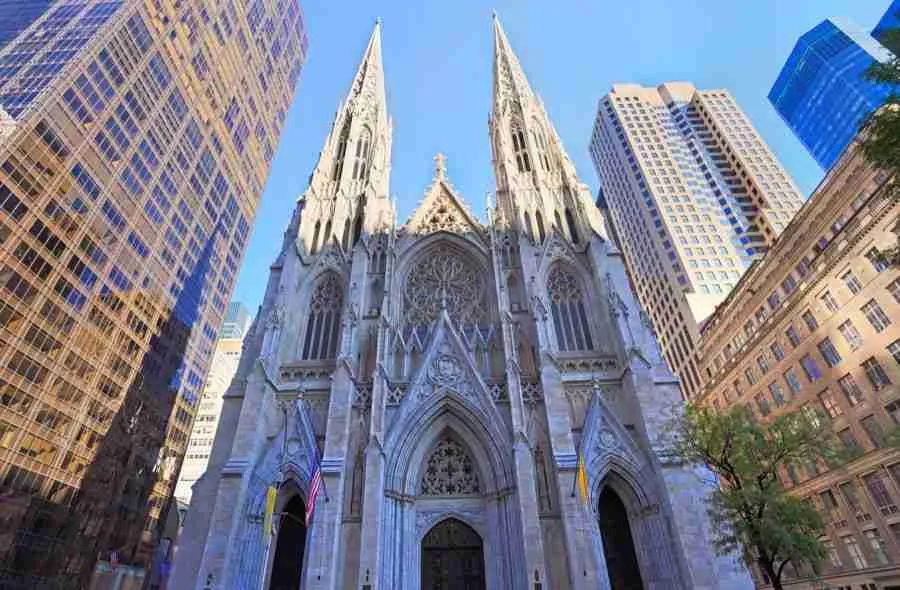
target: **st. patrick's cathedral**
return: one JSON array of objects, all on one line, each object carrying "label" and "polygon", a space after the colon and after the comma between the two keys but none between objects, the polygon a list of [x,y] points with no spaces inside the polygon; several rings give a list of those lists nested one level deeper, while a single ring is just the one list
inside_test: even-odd
[{"label": "st. patrick's cathedral", "polygon": [[[484,223],[474,216],[450,181],[444,156],[436,156],[434,174],[420,204],[405,224],[398,223],[390,192],[392,125],[386,104],[379,23],[373,32],[347,97],[340,107],[309,184],[290,219],[279,255],[272,265],[263,304],[245,345],[236,377],[227,392],[208,470],[195,487],[173,575],[175,589],[372,590],[751,589],[750,576],[733,556],[717,557],[707,511],[708,481],[697,468],[679,463],[670,452],[670,421],[681,399],[677,382],[661,358],[654,336],[631,290],[620,253],[495,17],[493,25],[493,105],[488,127],[497,189]],[[320,465],[322,486],[307,526],[305,516],[311,480]],[[264,532],[267,488],[278,488],[273,527]],[[583,499],[576,484],[580,456],[585,463],[588,498]]]}]

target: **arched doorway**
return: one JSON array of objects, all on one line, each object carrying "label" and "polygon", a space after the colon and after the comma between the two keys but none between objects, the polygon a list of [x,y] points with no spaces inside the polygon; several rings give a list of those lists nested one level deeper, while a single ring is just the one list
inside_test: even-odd
[{"label": "arched doorway", "polygon": [[612,590],[642,590],[643,587],[626,509],[620,498],[611,487],[606,486],[600,496],[598,511],[599,515],[599,524],[608,574]]},{"label": "arched doorway", "polygon": [[270,579],[269,590],[299,590],[300,586],[305,548],[306,533],[305,518],[305,504],[299,496],[294,496],[283,509],[278,530],[278,534],[275,544],[275,552]]},{"label": "arched doorway", "polygon": [[483,546],[481,538],[476,531],[461,521],[451,518],[439,523],[426,534],[422,542],[421,575],[421,590],[486,590]]}]

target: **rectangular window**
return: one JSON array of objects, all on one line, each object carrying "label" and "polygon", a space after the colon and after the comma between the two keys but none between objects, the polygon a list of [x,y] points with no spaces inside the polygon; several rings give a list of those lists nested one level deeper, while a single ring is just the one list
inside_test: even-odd
[{"label": "rectangular window", "polygon": [[900,277],[891,282],[887,287],[889,292],[897,303],[900,303]]},{"label": "rectangular window", "polygon": [[860,420],[860,424],[872,443],[877,448],[881,448],[884,444],[884,438],[885,436],[883,428],[874,415],[870,415]]},{"label": "rectangular window", "polygon": [[848,450],[854,453],[857,453],[861,451],[859,444],[849,427],[841,430],[837,433],[839,439]]},{"label": "rectangular window", "polygon": [[[885,543],[877,529],[870,529],[863,532],[864,536],[869,543],[873,554],[874,554],[879,565],[886,565],[889,561]],[[870,588],[877,589],[877,587],[873,583]],[[864,584],[862,588],[866,588],[866,584]]]},{"label": "rectangular window", "polygon": [[800,343],[800,338],[798,333],[795,327],[791,323],[788,327],[785,333],[786,337],[793,347],[797,347]]},{"label": "rectangular window", "polygon": [[825,307],[831,312],[838,312],[839,306],[837,302],[833,296],[830,291],[826,291],[821,295],[820,299]]},{"label": "rectangular window", "polygon": [[855,406],[865,400],[862,392],[852,375],[848,373],[839,379],[838,383],[843,393],[851,406]]},{"label": "rectangular window", "polygon": [[863,362],[863,367],[866,373],[868,379],[872,385],[873,389],[877,391],[891,384],[891,381],[881,365],[874,357],[871,357]]},{"label": "rectangular window", "polygon": [[760,415],[764,417],[770,413],[770,410],[768,401],[762,393],[754,395],[754,399],[759,410]]},{"label": "rectangular window", "polygon": [[843,414],[841,407],[837,403],[832,393],[826,389],[818,394],[818,397],[826,414],[833,419]]},{"label": "rectangular window", "polygon": [[852,271],[848,271],[842,275],[841,278],[845,285],[848,289],[854,295],[858,293],[862,290],[862,286],[858,279],[855,276]]},{"label": "rectangular window", "polygon": [[768,388],[775,403],[777,407],[782,407],[785,403],[785,398],[784,391],[780,384],[776,382],[773,382],[769,384]]},{"label": "rectangular window", "polygon": [[783,349],[779,341],[775,340],[770,344],[769,348],[774,358],[780,361],[785,358],[785,354]]},{"label": "rectangular window", "polygon": [[887,488],[882,476],[880,472],[875,472],[863,477],[863,481],[872,499],[873,503],[885,517],[898,512],[898,509],[893,500]]},{"label": "rectangular window", "polygon": [[822,375],[815,361],[810,354],[806,354],[801,359],[801,365],[809,381],[814,382],[820,379]]},{"label": "rectangular window", "polygon": [[898,364],[900,364],[900,338],[888,345],[887,350]]},{"label": "rectangular window", "polygon": [[829,367],[833,367],[840,363],[842,359],[840,355],[830,339],[826,337],[817,344],[818,349],[826,363]]},{"label": "rectangular window", "polygon": [[887,326],[891,325],[891,321],[877,302],[876,300],[872,299],[865,304],[861,309],[865,316],[876,332],[881,333]]},{"label": "rectangular window", "polygon": [[851,320],[846,320],[837,327],[839,331],[851,350],[857,350],[862,346],[863,340],[860,334],[853,324]]},{"label": "rectangular window", "polygon": [[754,372],[751,367],[747,367],[744,372],[744,374],[747,380],[748,384],[753,385],[757,384],[757,378]]},{"label": "rectangular window", "polygon": [[818,328],[818,323],[815,317],[810,310],[806,310],[801,316],[802,319],[810,332],[812,332]]},{"label": "rectangular window", "polygon": [[[891,418],[895,425],[900,425],[900,401],[895,401],[890,403],[885,406],[885,410]],[[900,485],[900,480],[898,480],[898,485]]]},{"label": "rectangular window", "polygon": [[757,364],[759,368],[762,375],[765,375],[769,370],[769,365],[768,360],[764,353],[756,358]]},{"label": "rectangular window", "polygon": [[866,257],[872,265],[875,271],[879,273],[890,267],[890,263],[885,255],[876,248],[874,247],[868,250],[865,255]]},{"label": "rectangular window", "polygon": [[784,373],[784,377],[787,384],[792,394],[796,394],[799,393],[802,387],[801,383],[796,373],[795,369],[791,367]]}]

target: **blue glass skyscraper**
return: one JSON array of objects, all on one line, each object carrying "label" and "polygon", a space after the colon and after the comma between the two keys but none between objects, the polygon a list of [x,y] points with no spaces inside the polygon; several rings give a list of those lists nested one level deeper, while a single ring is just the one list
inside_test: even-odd
[{"label": "blue glass skyscraper", "polygon": [[0,4],[0,49],[42,15],[51,4],[53,0],[2,0]]},{"label": "blue glass skyscraper", "polygon": [[900,0],[893,0],[893,1],[875,27],[872,32],[872,36],[883,42],[883,36],[886,31],[892,29],[900,28]]},{"label": "blue glass skyscraper", "polygon": [[856,134],[868,115],[884,102],[890,93],[889,85],[872,83],[864,79],[864,73],[873,62],[890,60],[892,54],[871,35],[853,24],[841,19],[826,19],[800,38],[788,58],[768,96],[771,103],[821,167],[826,170],[831,167]]}]

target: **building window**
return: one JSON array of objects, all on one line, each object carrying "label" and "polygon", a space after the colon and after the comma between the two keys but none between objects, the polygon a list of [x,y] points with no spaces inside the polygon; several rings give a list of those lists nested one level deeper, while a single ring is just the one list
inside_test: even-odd
[{"label": "building window", "polygon": [[826,308],[831,312],[838,312],[839,306],[837,302],[833,296],[829,291],[825,291],[820,298]]},{"label": "building window", "polygon": [[353,180],[358,180],[362,181],[367,179],[369,151],[371,140],[371,134],[367,128],[364,128],[356,144],[353,172]]},{"label": "building window", "polygon": [[769,370],[769,365],[768,360],[764,353],[756,358],[757,364],[759,368],[762,375],[765,375]]},{"label": "building window", "polygon": [[550,161],[547,152],[547,144],[543,132],[539,127],[537,121],[532,121],[535,127],[531,131],[533,141],[538,153],[540,162],[545,171],[550,172]]},{"label": "building window", "polygon": [[874,247],[868,250],[865,255],[866,257],[872,265],[875,271],[879,273],[890,267],[890,263],[885,255],[876,248]]},{"label": "building window", "polygon": [[891,321],[877,302],[876,300],[872,299],[864,305],[861,309],[865,316],[876,332],[881,333],[887,326],[891,325]]},{"label": "building window", "polygon": [[889,292],[897,303],[900,303],[900,277],[891,282],[887,287]]},{"label": "building window", "polygon": [[854,563],[855,569],[862,569],[868,566],[867,562],[855,538],[851,535],[842,538],[846,549]]},{"label": "building window", "polygon": [[771,343],[769,347],[773,357],[779,361],[783,360],[785,358],[785,354],[783,349],[779,342],[776,340]]},{"label": "building window", "polygon": [[560,267],[556,267],[550,274],[547,285],[558,348],[563,351],[586,350],[594,349],[581,287],[575,275]]},{"label": "building window", "polygon": [[307,360],[328,359],[336,358],[340,333],[341,313],[343,302],[343,292],[339,278],[333,273],[328,273],[317,285],[310,302],[309,313],[306,328],[302,358]]},{"label": "building window", "polygon": [[851,320],[846,320],[837,327],[839,331],[847,343],[851,350],[857,350],[862,346],[863,340],[860,334],[853,324]]},{"label": "building window", "polygon": [[835,546],[834,542],[830,539],[823,539],[822,542],[823,546],[826,550],[828,557],[829,564],[833,570],[842,568],[843,564],[841,560],[840,555]]},{"label": "building window", "polygon": [[843,393],[851,406],[856,406],[864,400],[864,397],[862,392],[852,375],[848,373],[839,379],[838,383]]},{"label": "building window", "polygon": [[869,543],[873,553],[878,561],[879,565],[885,565],[889,562],[885,543],[877,529],[865,530],[863,534],[866,539]]},{"label": "building window", "polygon": [[747,379],[748,384],[752,386],[756,384],[758,380],[752,367],[747,367],[744,371],[745,378]]},{"label": "building window", "polygon": [[799,393],[802,387],[801,383],[796,373],[795,369],[791,367],[784,373],[784,377],[787,384],[792,394],[796,394]]},{"label": "building window", "polygon": [[837,434],[839,439],[843,443],[844,447],[853,453],[857,453],[862,452],[858,442],[849,427],[840,430]]},{"label": "building window", "polygon": [[[890,403],[885,406],[885,410],[891,418],[896,425],[900,425],[900,401],[895,401]],[[898,480],[898,485],[900,485],[900,480]]]},{"label": "building window", "polygon": [[854,295],[858,293],[862,290],[862,286],[858,279],[855,276],[852,271],[848,271],[841,276],[842,280],[850,292]]},{"label": "building window", "polygon": [[836,401],[830,390],[826,389],[818,394],[818,397],[826,414],[833,419],[841,415],[842,415],[842,410]]},{"label": "building window", "polygon": [[517,167],[519,172],[531,172],[531,167],[524,134],[520,127],[512,127],[512,138],[514,154],[516,159]]},{"label": "building window", "polygon": [[864,483],[872,499],[873,503],[883,515],[889,516],[898,512],[898,509],[890,495],[880,472],[875,472],[863,477]]},{"label": "building window", "polygon": [[818,323],[815,317],[810,310],[806,310],[801,317],[810,332],[812,332],[818,328]]},{"label": "building window", "polygon": [[840,363],[842,359],[840,355],[830,339],[826,337],[821,341],[817,345],[819,351],[828,366],[833,367]]},{"label": "building window", "polygon": [[809,381],[814,382],[821,378],[821,373],[815,361],[810,354],[806,354],[801,359],[801,365]]},{"label": "building window", "polygon": [[782,407],[785,403],[785,398],[784,391],[780,384],[776,382],[773,382],[769,384],[768,388],[775,403],[777,407]]},{"label": "building window", "polygon": [[348,119],[345,123],[340,134],[337,147],[335,153],[332,174],[332,180],[335,182],[339,182],[342,174],[343,165],[347,149],[347,145],[349,138],[350,120]]},{"label": "building window", "polygon": [[876,415],[870,415],[860,420],[860,424],[875,448],[881,448],[884,444],[884,432],[882,427],[875,416]]},{"label": "building window", "polygon": [[788,327],[785,333],[786,337],[793,347],[797,347],[800,343],[800,338],[798,333],[796,329],[792,323]]},{"label": "building window", "polygon": [[770,410],[768,401],[762,393],[754,395],[754,399],[759,410],[760,415],[764,417],[770,413]]},{"label": "building window", "polygon": [[887,350],[898,364],[900,364],[900,338],[888,345]]},{"label": "building window", "polygon": [[871,357],[863,362],[863,367],[866,373],[868,379],[872,385],[873,389],[877,391],[891,384],[891,381],[886,373],[878,361],[873,357]]}]

